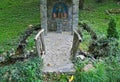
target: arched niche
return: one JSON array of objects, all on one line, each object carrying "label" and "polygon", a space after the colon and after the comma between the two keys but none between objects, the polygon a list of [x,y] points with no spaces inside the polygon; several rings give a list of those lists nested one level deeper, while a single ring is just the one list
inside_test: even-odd
[{"label": "arched niche", "polygon": [[53,8],[55,4],[59,1],[60,1],[64,2],[67,7],[68,10],[67,15],[65,18],[65,14],[61,21],[63,27],[62,28],[66,30],[69,29],[67,30],[71,29],[74,30],[72,29],[77,29],[78,27],[78,19],[79,7],[78,9],[79,4],[79,0],[40,0],[40,9],[41,23],[41,28],[45,29],[45,34],[47,34],[47,32],[52,30],[55,31],[56,31],[57,23],[58,22],[56,22],[58,18],[53,18]]},{"label": "arched niche", "polygon": [[55,18],[67,18],[68,16],[68,7],[65,3],[61,1],[61,3],[59,0],[58,2],[54,4],[52,11],[52,17]]}]

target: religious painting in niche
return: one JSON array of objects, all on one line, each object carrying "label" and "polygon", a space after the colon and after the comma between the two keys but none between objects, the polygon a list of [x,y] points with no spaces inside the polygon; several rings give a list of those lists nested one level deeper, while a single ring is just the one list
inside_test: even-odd
[{"label": "religious painting in niche", "polygon": [[68,16],[68,10],[67,5],[63,2],[60,1],[56,3],[53,7],[53,11],[52,12],[53,18],[67,18]]}]

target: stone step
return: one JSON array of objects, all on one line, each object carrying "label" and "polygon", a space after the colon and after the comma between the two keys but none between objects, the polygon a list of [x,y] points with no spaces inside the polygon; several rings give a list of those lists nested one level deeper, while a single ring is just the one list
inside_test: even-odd
[{"label": "stone step", "polygon": [[44,37],[45,40],[46,54],[42,56],[43,60],[43,65],[44,63],[43,68],[43,70],[41,71],[46,72],[73,72],[75,71],[74,66],[74,65],[70,60],[70,51],[72,47],[73,37],[70,32],[57,33],[55,32],[51,32],[47,34],[48,35]]}]

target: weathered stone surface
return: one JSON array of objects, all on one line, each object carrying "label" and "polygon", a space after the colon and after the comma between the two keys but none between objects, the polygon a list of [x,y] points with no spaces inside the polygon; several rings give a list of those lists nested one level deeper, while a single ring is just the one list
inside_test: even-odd
[{"label": "weathered stone surface", "polygon": [[41,21],[41,28],[45,29],[45,34],[47,34],[47,0],[40,0],[41,2],[40,1],[41,5],[40,3],[40,9]]},{"label": "weathered stone surface", "polygon": [[[53,31],[57,30],[58,24],[57,26],[58,20],[57,22],[58,17],[57,19],[55,18],[53,18],[53,12],[52,14],[53,10],[53,7],[59,0],[41,0],[40,6],[41,8],[40,7],[41,17],[41,27],[45,29],[45,33],[47,33],[48,30],[53,30],[51,31],[55,30]],[[78,20],[79,6],[79,0],[68,0],[70,1],[66,0],[61,0],[63,2],[67,5],[68,9],[68,11],[67,18],[60,18],[61,19],[62,29],[62,30],[69,31],[74,30],[72,29],[77,29],[78,27]]]},{"label": "weathered stone surface", "polygon": [[76,30],[78,31],[74,30],[73,43],[72,43],[71,56],[71,60],[74,60],[78,49],[79,45],[82,40],[82,36],[80,35],[80,31]]},{"label": "weathered stone surface", "polygon": [[[47,34],[47,36],[45,36],[46,52],[45,58],[43,55],[44,62],[44,66],[43,71],[46,72],[46,71],[49,72],[60,71],[60,69],[64,70],[65,72],[66,68],[68,72],[68,69],[73,69],[74,71],[73,66],[70,60],[69,61],[70,56],[70,52],[72,47],[73,36],[71,34],[65,33],[62,31],[69,31],[78,30],[78,19],[79,7],[78,9],[79,5],[79,0],[68,0],[70,1],[66,0],[41,0],[41,7],[40,5],[41,13],[41,27],[45,29],[45,33],[46,35]],[[57,18],[54,17],[56,17],[53,13],[53,7],[58,1],[62,1],[63,2],[67,5],[68,9],[67,18],[59,17],[59,13]],[[63,34],[49,33],[46,32],[50,30],[56,31],[58,32],[62,32],[62,33]],[[75,43],[75,47],[76,45],[78,48],[79,41],[78,39],[77,43],[77,45],[74,40],[73,44]],[[68,68],[65,67],[67,66]],[[75,51],[76,53],[76,50]]]},{"label": "weathered stone surface", "polygon": [[48,33],[47,37],[46,35],[45,38],[46,53],[43,57],[42,55],[43,59],[44,66],[43,68],[43,72],[71,72],[75,71],[74,68],[74,66],[70,59],[70,49],[71,51],[73,37],[70,32],[63,32],[62,34],[60,33]]},{"label": "weathered stone surface", "polygon": [[[54,5],[60,0],[47,0],[47,9],[48,7],[47,11],[48,21],[48,27],[49,25],[48,30],[52,31],[50,30],[52,30],[56,31],[57,27],[60,27],[56,24],[58,24],[58,20],[60,19],[62,21],[60,22],[62,25],[62,30],[67,30],[71,31],[72,25],[71,26],[72,20],[72,0],[68,0],[70,1],[66,0],[62,1],[63,2],[67,5],[68,9],[68,17],[66,18],[62,17],[64,18],[58,18],[53,18],[53,14],[52,16],[53,13],[52,13]],[[65,24],[65,22],[66,22],[66,23]]]},{"label": "weathered stone surface", "polygon": [[77,58],[81,58],[79,59],[84,60],[85,58],[85,56],[83,55],[78,55]]},{"label": "weathered stone surface", "polygon": [[39,56],[43,55],[45,53],[45,49],[44,38],[44,29],[41,29],[36,36],[34,40],[35,40],[35,41],[37,52]]},{"label": "weathered stone surface", "polygon": [[73,21],[73,24],[72,22],[73,26],[72,25],[73,29],[77,30],[78,28],[78,20],[79,16],[78,18],[79,8],[79,0],[73,0],[73,17],[72,15],[73,19],[72,17]]}]

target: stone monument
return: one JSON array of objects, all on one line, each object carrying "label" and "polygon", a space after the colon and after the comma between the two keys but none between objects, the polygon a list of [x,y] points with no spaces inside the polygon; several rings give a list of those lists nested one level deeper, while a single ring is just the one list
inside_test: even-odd
[{"label": "stone monument", "polygon": [[79,0],[40,0],[40,7],[41,23],[41,27],[45,30],[45,34],[47,34],[48,31],[56,31],[61,33],[63,31],[73,31],[73,29],[76,29],[77,31],[78,27],[78,20],[79,16],[78,18],[79,8],[78,9],[79,5]]}]

